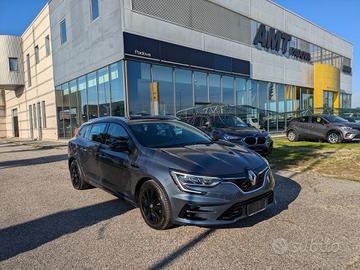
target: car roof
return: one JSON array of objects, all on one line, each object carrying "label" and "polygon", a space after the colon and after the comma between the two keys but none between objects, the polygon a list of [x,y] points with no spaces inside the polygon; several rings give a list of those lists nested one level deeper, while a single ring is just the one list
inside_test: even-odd
[{"label": "car roof", "polygon": [[82,125],[97,124],[97,123],[112,122],[117,122],[129,124],[133,122],[153,121],[156,120],[164,121],[175,120],[179,120],[177,117],[173,116],[136,116],[124,117],[111,116],[107,117],[103,117],[92,119]]}]

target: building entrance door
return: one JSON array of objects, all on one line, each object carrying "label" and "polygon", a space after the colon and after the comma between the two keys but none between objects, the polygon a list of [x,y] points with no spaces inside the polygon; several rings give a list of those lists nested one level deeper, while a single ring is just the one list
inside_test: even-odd
[{"label": "building entrance door", "polygon": [[13,109],[12,111],[13,133],[14,137],[19,137],[19,129],[18,118],[18,114],[17,109]]}]

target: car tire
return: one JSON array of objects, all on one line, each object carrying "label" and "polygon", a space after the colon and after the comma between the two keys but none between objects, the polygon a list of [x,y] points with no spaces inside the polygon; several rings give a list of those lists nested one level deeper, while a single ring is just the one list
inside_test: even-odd
[{"label": "car tire", "polygon": [[164,230],[170,228],[172,225],[171,219],[172,215],[170,202],[167,195],[162,187],[156,181],[152,180],[147,180],[141,187],[139,193],[139,197],[138,201],[140,210],[144,220],[151,228],[158,230]]},{"label": "car tire", "polygon": [[287,133],[287,137],[290,142],[294,142],[298,141],[299,138],[297,133],[293,130],[291,130]]},{"label": "car tire", "polygon": [[331,144],[336,144],[341,142],[341,138],[340,134],[334,131],[330,132],[329,132],[327,136],[327,141]]},{"label": "car tire", "polygon": [[75,160],[73,160],[69,166],[70,172],[71,181],[74,188],[78,190],[83,190],[91,188],[93,188],[91,185],[84,181],[84,179],[81,172],[77,161]]}]

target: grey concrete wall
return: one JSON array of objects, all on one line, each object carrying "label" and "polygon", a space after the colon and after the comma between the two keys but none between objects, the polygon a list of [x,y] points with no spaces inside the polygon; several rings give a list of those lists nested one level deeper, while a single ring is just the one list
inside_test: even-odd
[{"label": "grey concrete wall", "polygon": [[[15,36],[4,35],[0,35],[0,89],[12,89],[22,85],[24,85],[24,78],[22,52],[21,37]],[[18,58],[18,71],[10,71],[9,66],[9,57],[13,57]]]},{"label": "grey concrete wall", "polygon": [[[251,61],[251,77],[255,79],[307,87],[313,87],[313,65],[270,53],[241,43],[228,40],[187,28],[136,12],[132,11],[132,0],[124,0],[124,30],[133,33],[202,50]],[[266,24],[320,46],[347,57],[352,58],[352,44],[334,35],[303,18],[267,0],[208,0],[214,3],[227,8],[258,21]],[[351,82],[351,76],[343,75],[344,81],[343,86],[346,91],[351,92],[352,87]]]},{"label": "grey concrete wall", "polygon": [[[121,6],[121,0],[99,0],[99,4],[100,16],[92,22],[90,18],[90,0],[53,0],[49,2],[51,26],[51,36],[53,52],[54,72],[55,85],[61,84],[99,68],[114,62],[123,58],[123,46]],[[67,42],[61,45],[60,38],[60,22],[65,18],[66,22],[67,30]]]}]

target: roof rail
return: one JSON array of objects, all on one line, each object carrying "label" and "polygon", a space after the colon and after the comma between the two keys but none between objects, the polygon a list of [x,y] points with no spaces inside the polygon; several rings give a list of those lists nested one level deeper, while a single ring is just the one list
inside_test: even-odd
[{"label": "roof rail", "polygon": [[129,120],[179,120],[179,118],[175,116],[169,115],[136,115],[131,115],[133,116],[129,116]]}]

